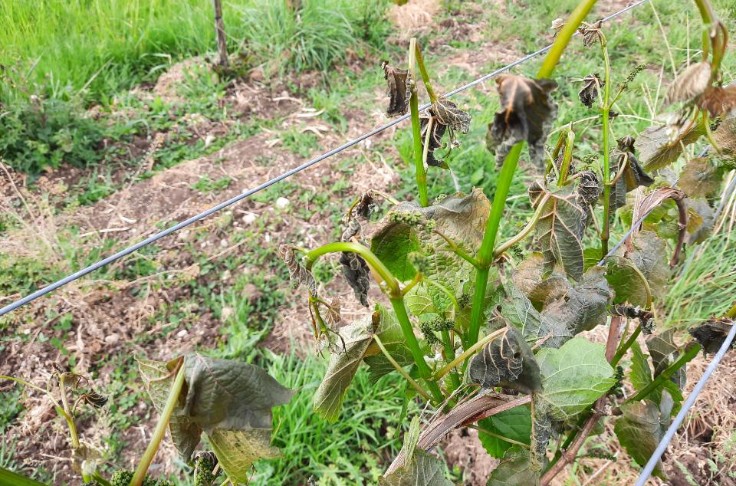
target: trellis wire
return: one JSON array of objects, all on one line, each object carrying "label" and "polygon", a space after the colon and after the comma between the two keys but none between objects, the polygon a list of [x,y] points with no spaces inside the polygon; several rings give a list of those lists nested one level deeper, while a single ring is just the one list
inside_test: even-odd
[{"label": "trellis wire", "polygon": [[705,385],[731,345],[736,335],[736,323],[732,323],[730,331],[718,352],[710,363],[698,382],[690,394],[649,460],[639,477],[635,486],[644,486],[658,463],[662,455],[673,438],[688,412],[695,402]]},{"label": "trellis wire", "polygon": [[[308,168],[410,118],[410,114],[405,114],[313,159],[308,161],[230,199],[137,243],[49,285],[0,309],[0,317],[92,272],[163,238],[211,215]],[[445,97],[450,97],[495,77],[548,51],[553,45],[548,45],[509,64],[445,94]],[[640,0],[602,19],[603,22],[607,22],[650,0]],[[432,105],[428,103],[420,106],[420,111],[424,111]]]}]

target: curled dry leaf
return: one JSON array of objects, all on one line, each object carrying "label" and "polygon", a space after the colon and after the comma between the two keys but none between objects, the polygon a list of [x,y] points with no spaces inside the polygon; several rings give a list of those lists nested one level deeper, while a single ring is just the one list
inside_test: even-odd
[{"label": "curled dry leaf", "polygon": [[589,23],[583,22],[581,27],[578,30],[583,37],[583,43],[585,47],[589,47],[597,42],[601,42],[603,37],[602,30],[602,20],[597,20],[599,21],[593,23]]},{"label": "curled dry leaf", "polygon": [[732,169],[736,168],[736,116],[727,116],[712,134],[722,163],[728,168]]},{"label": "curled dry leaf", "polygon": [[677,102],[683,102],[688,103],[693,102],[704,93],[710,85],[711,73],[711,65],[707,62],[700,62],[689,66],[678,76],[670,87],[666,96],[665,101],[666,105]]},{"label": "curled dry leaf", "polygon": [[428,166],[438,167],[445,169],[449,169],[449,166],[442,160],[435,157],[435,150],[442,148],[442,138],[447,130],[447,126],[437,122],[435,118],[428,118],[424,117],[420,119],[421,127],[421,136],[423,148],[427,137],[427,130],[431,130],[428,136],[429,145],[426,149],[427,155],[426,162]]},{"label": "curled dry leaf", "polygon": [[[714,354],[718,352],[723,344],[734,323],[732,319],[710,319],[704,323],[689,330],[689,332],[701,345],[705,353],[709,353]],[[736,340],[733,340],[730,346],[731,349],[736,349]]]},{"label": "curled dry leaf", "polygon": [[497,163],[501,164],[514,144],[527,140],[531,161],[540,168],[544,168],[544,145],[552,122],[556,115],[557,107],[549,95],[557,86],[556,82],[546,79],[537,80],[515,75],[502,75],[495,80],[500,97],[501,109],[495,114],[494,121],[490,124],[486,140],[489,150],[495,150]]},{"label": "curled dry leaf", "polygon": [[388,94],[390,99],[388,108],[386,113],[390,117],[404,115],[408,112],[410,94],[408,70],[392,67],[387,61],[383,61],[382,66],[387,84]]},{"label": "curled dry leaf", "polygon": [[688,161],[681,173],[678,181],[678,185],[690,198],[710,198],[717,195],[720,189],[724,171],[720,170],[708,157],[698,157]]},{"label": "curled dry leaf", "polygon": [[599,94],[599,90],[605,85],[604,81],[600,79],[599,75],[597,73],[586,76],[583,80],[584,84],[579,93],[579,98],[582,103],[589,108],[592,108],[594,102],[598,100]]},{"label": "curled dry leaf", "polygon": [[612,158],[613,160],[612,169],[617,175],[623,166],[623,171],[620,177],[613,186],[611,192],[611,207],[618,209],[626,204],[626,194],[641,186],[650,186],[655,180],[645,173],[634,153],[635,138],[627,136],[618,140],[618,148],[613,151]]},{"label": "curled dry leaf", "polygon": [[644,170],[653,171],[666,167],[677,159],[683,151],[684,147],[697,141],[705,132],[702,124],[692,122],[678,123],[649,127],[637,137],[636,144]]},{"label": "curled dry leaf", "polygon": [[482,388],[489,389],[498,386],[517,389],[526,393],[531,393],[541,389],[539,369],[531,349],[524,339],[520,331],[513,326],[507,325],[505,334],[489,343],[479,354],[472,358],[468,370],[468,379],[474,383],[479,383]]},{"label": "curled dry leaf", "polygon": [[450,101],[445,98],[441,97],[432,106],[430,110],[433,116],[435,116],[437,122],[448,127],[451,131],[463,133],[468,133],[470,127],[471,117],[468,113],[458,108],[456,104]]},{"label": "curled dry leaf", "polygon": [[370,286],[370,271],[368,266],[364,259],[355,253],[349,252],[343,252],[340,257],[339,262],[341,264],[343,275],[353,290],[356,298],[364,306],[369,307],[367,296]]},{"label": "curled dry leaf", "polygon": [[565,20],[562,18],[557,18],[552,21],[551,25],[551,29],[554,31],[555,35],[559,34],[560,31],[564,28],[565,24]]},{"label": "curled dry leaf", "polygon": [[731,85],[727,87],[708,87],[698,101],[698,106],[702,109],[708,111],[711,117],[714,117],[727,115],[736,108],[736,85]]},{"label": "curled dry leaf", "polygon": [[300,284],[305,286],[313,296],[317,294],[317,284],[312,274],[303,266],[298,262],[295,250],[291,247],[287,245],[281,245],[279,248],[279,252],[283,259],[289,271],[291,284],[293,288],[298,288]]},{"label": "curled dry leaf", "polygon": [[456,104],[442,97],[432,105],[429,111],[430,118],[421,118],[421,123],[422,145],[427,138],[427,130],[431,129],[429,136],[429,145],[427,148],[427,165],[448,169],[449,168],[445,162],[436,158],[434,151],[443,147],[442,141],[442,137],[449,131],[451,147],[457,144],[455,136],[455,132],[467,133],[469,130],[471,118],[469,114],[459,109]]}]

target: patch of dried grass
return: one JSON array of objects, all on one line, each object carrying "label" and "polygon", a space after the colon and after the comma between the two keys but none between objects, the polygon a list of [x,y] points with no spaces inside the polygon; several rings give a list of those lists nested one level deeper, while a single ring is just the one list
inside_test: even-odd
[{"label": "patch of dried grass", "polygon": [[417,33],[427,29],[432,25],[434,17],[438,14],[441,8],[441,0],[409,0],[405,5],[395,5],[390,8],[388,12],[388,18],[397,28],[400,33],[400,39],[408,39]]}]

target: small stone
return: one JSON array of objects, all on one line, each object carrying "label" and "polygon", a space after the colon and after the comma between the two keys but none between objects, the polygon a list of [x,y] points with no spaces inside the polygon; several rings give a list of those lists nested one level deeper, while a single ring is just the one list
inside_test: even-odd
[{"label": "small stone", "polygon": [[279,197],[275,202],[275,206],[280,209],[284,209],[290,205],[290,201],[287,199],[283,197]]},{"label": "small stone", "polygon": [[248,213],[244,215],[242,219],[244,224],[249,225],[256,221],[257,217],[257,215],[253,213]]},{"label": "small stone", "polygon": [[187,337],[188,332],[186,329],[182,329],[177,333],[177,337],[180,338],[184,338],[186,335]]},{"label": "small stone", "polygon": [[108,335],[104,338],[105,343],[109,345],[114,345],[118,343],[120,339],[120,338],[119,334],[113,333]]}]

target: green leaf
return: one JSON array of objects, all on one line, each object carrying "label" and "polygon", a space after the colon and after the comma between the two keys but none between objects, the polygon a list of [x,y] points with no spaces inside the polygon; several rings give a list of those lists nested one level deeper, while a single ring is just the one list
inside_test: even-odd
[{"label": "green leaf", "polygon": [[635,390],[640,391],[650,384],[653,381],[647,357],[643,352],[638,342],[634,341],[631,347],[633,356],[632,359],[630,378]]},{"label": "green leaf", "polygon": [[[654,334],[648,337],[645,342],[654,366],[654,377],[656,377],[678,358],[678,348],[674,341],[674,329],[668,329],[657,334]],[[671,380],[676,384],[679,389],[683,389],[686,382],[686,366],[684,366],[676,371]]]},{"label": "green leaf", "polygon": [[[399,365],[404,366],[410,365],[414,362],[411,352],[406,344],[406,340],[394,312],[379,305],[376,305],[376,312],[380,320],[377,329],[376,334],[384,345],[387,350]],[[363,361],[369,366],[371,379],[377,379],[396,370],[382,352],[377,354],[365,357]]]},{"label": "green leaf", "polygon": [[497,386],[515,388],[527,393],[539,390],[541,386],[538,367],[533,353],[519,331],[515,327],[507,325],[506,331],[503,335],[487,344],[482,351],[471,359],[468,371],[468,378],[470,382],[480,384],[482,388],[488,389]]},{"label": "green leaf", "polygon": [[671,272],[667,258],[668,252],[666,242],[657,236],[656,233],[649,231],[642,231],[632,237],[633,249],[625,253],[625,257],[629,259],[639,270],[647,281],[651,291],[652,297],[657,300],[663,299],[670,281],[671,276]]},{"label": "green leaf", "polygon": [[[661,440],[669,422],[669,415],[663,420],[661,416],[659,407],[651,400],[644,401],[622,405],[623,416],[616,421],[614,430],[620,442],[625,448],[630,456],[641,466],[645,465]],[[665,479],[660,460],[652,473],[656,476]]]},{"label": "green leaf", "polygon": [[336,343],[326,373],[313,398],[314,409],[325,418],[330,421],[336,421],[346,392],[362,361],[370,349],[373,354],[377,354],[375,345],[372,337],[379,324],[380,317],[375,313],[340,329],[341,340]]},{"label": "green leaf", "polygon": [[583,338],[573,338],[558,349],[545,348],[539,351],[536,356],[541,371],[543,391],[534,395],[535,403],[545,406],[552,420],[565,421],[577,415],[608,391],[616,382],[613,369],[605,358],[605,346],[593,343]]},{"label": "green leaf", "polygon": [[583,275],[584,267],[582,238],[587,220],[587,212],[578,204],[576,191],[570,186],[554,192],[534,182],[529,191],[529,196],[534,208],[541,204],[544,196],[548,196],[540,217],[535,228],[537,235],[536,239],[541,249],[547,271],[551,272],[556,264],[560,264],[571,278],[577,280]]},{"label": "green leaf", "polygon": [[0,485],[27,486],[44,486],[44,483],[42,483],[14,472],[0,466]]},{"label": "green leaf", "polygon": [[[501,436],[526,444],[530,444],[531,430],[531,415],[530,408],[526,406],[518,406],[482,420],[478,422],[479,428],[479,438],[486,451],[492,456],[496,458],[502,458],[507,450],[514,445],[496,436]],[[484,431],[490,432],[496,435],[490,435]]]},{"label": "green leaf", "polygon": [[678,185],[690,198],[709,198],[717,195],[721,187],[722,181],[725,171],[721,170],[707,157],[697,157],[688,161],[680,174]]},{"label": "green leaf", "polygon": [[606,278],[610,286],[614,291],[613,303],[618,304],[628,303],[634,306],[638,306],[647,309],[651,308],[652,302],[651,290],[645,277],[632,261],[626,258],[618,256],[613,256],[609,258],[607,267]]},{"label": "green leaf", "polygon": [[417,271],[409,259],[409,254],[419,250],[419,244],[417,234],[409,225],[400,223],[389,225],[381,232],[372,238],[371,243],[371,250],[391,272],[397,279],[404,281],[413,279]]},{"label": "green leaf", "polygon": [[498,466],[492,472],[487,483],[488,486],[534,486],[539,484],[539,472],[532,470],[529,451],[517,445],[515,445],[506,451],[503,459]]}]

